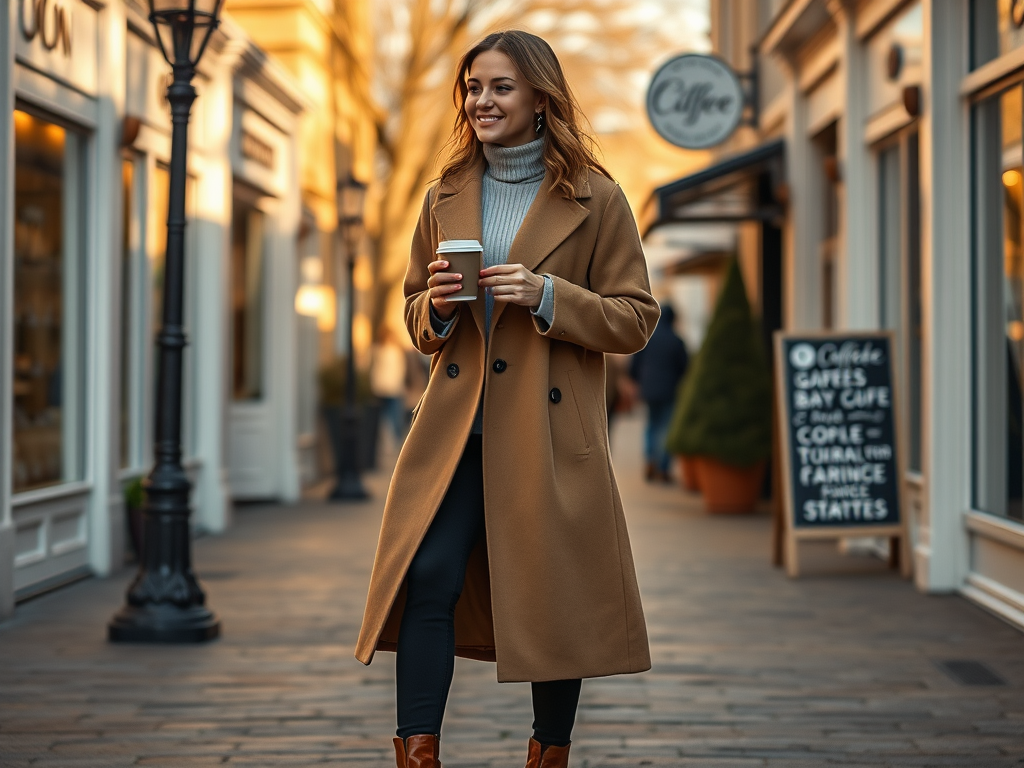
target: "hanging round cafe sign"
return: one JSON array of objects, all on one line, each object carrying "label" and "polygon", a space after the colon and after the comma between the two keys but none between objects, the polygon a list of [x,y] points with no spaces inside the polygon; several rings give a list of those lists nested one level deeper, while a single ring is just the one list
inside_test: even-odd
[{"label": "hanging round cafe sign", "polygon": [[739,79],[730,67],[714,56],[698,54],[684,54],[670,60],[657,71],[652,80],[647,95],[647,109],[650,121],[657,132],[670,143],[688,149],[704,149],[717,145],[729,137],[740,123],[744,106],[744,95]]}]

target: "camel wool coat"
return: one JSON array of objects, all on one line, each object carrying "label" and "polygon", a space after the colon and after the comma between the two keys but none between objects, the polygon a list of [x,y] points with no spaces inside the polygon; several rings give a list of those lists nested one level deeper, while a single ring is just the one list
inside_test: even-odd
[{"label": "camel wool coat", "polygon": [[605,395],[605,353],[634,353],[645,346],[659,318],[634,218],[618,184],[593,172],[574,201],[554,193],[548,173],[511,247],[508,261],[553,278],[554,317],[549,329],[524,306],[495,301],[488,346],[485,350],[483,294],[459,307],[447,337],[438,339],[429,320],[428,269],[440,240],[481,239],[481,162],[476,168],[436,185],[427,195],[413,242],[405,284],[407,329],[419,350],[432,356],[430,378],[397,463],[387,499],[355,658],[369,665],[376,650],[396,650],[405,596],[403,578],[448,488],[465,445],[483,392],[483,458],[486,537],[471,555],[455,617],[456,654],[496,662],[499,682],[544,681],[640,672],[651,668],[648,639],[623,511],[610,459]]}]

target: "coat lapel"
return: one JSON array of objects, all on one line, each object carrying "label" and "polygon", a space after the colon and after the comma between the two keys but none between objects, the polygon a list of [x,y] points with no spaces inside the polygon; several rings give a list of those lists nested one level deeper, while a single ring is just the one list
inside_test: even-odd
[{"label": "coat lapel", "polygon": [[[521,263],[529,270],[533,270],[578,228],[589,215],[589,210],[575,200],[568,200],[552,190],[552,175],[547,173],[535,198],[512,243],[507,263]],[[506,305],[505,302],[496,302],[491,321],[492,330]],[[590,197],[589,183],[584,182],[577,199]]]},{"label": "coat lapel", "polygon": [[[574,200],[568,200],[552,190],[552,177],[550,173],[546,176],[510,248],[508,263],[521,263],[531,271],[579,227],[589,214],[589,210]],[[456,179],[443,183],[439,190],[439,197],[432,208],[443,239],[474,239],[482,241],[482,209],[481,196],[484,165],[483,160]],[[482,294],[477,301],[471,302],[473,316],[482,334],[485,323],[485,308]],[[492,329],[506,306],[505,302],[495,302],[491,320]],[[577,199],[590,198],[590,184],[584,181]]]}]

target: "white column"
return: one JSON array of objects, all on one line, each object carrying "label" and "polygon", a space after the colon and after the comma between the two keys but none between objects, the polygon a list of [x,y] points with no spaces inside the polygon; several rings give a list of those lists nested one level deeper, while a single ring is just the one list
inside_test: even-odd
[{"label": "white column", "polygon": [[923,74],[923,113],[920,132],[921,182],[923,341],[923,464],[925,471],[924,506],[915,553],[916,580],[920,589],[931,591],[952,591],[962,586],[968,567],[968,540],[962,515],[970,506],[971,451],[971,258],[969,110],[959,95],[959,84],[968,70],[967,3],[947,0],[926,0],[923,4],[924,47]]},{"label": "white column", "polygon": [[878,267],[879,263],[876,212],[877,200],[874,163],[864,140],[864,128],[867,115],[868,81],[865,48],[857,38],[850,12],[843,5],[835,16],[841,51],[837,81],[843,91],[844,112],[838,124],[838,155],[841,172],[839,236],[838,240],[836,294],[837,306],[837,327],[848,330],[876,329],[878,325]]},{"label": "white column", "polygon": [[11,485],[12,397],[13,263],[13,216],[14,154],[13,121],[14,97],[13,88],[14,46],[12,14],[16,13],[16,3],[9,3],[6,13],[0,14],[0,233],[6,233],[0,239],[0,620],[10,616],[14,606],[14,569],[15,541],[11,505]]},{"label": "white column", "polygon": [[[190,335],[196,369],[196,452],[203,465],[192,494],[196,526],[217,533],[230,527],[232,507],[227,479],[225,444],[229,402],[227,376],[229,363],[230,309],[228,279],[229,266],[232,176],[230,154],[231,131],[233,122],[233,85],[234,53],[228,53],[210,63],[210,79],[203,88],[205,123],[190,126],[195,135],[202,131],[204,158],[202,175],[197,186],[197,216],[195,221],[197,250],[196,268],[200,273],[196,282],[197,328]],[[207,56],[214,59],[214,51],[207,51]]]},{"label": "white column", "polygon": [[785,329],[790,330],[810,330],[820,328],[822,313],[821,294],[822,282],[820,252],[822,226],[824,185],[820,161],[807,133],[808,116],[807,99],[800,90],[797,74],[791,62],[784,62],[788,104],[786,130],[786,163],[790,197],[789,212],[783,233],[785,297]]},{"label": "white column", "polygon": [[301,214],[301,202],[299,186],[297,121],[292,121],[288,144],[288,155],[284,160],[288,182],[276,216],[274,238],[269,265],[270,312],[266,329],[272,335],[269,346],[272,354],[271,369],[273,373],[272,398],[280,450],[279,481],[279,495],[283,502],[297,501],[300,495],[300,462],[297,425],[298,325],[293,300],[297,289],[297,237]]},{"label": "white column", "polygon": [[118,148],[125,103],[126,39],[127,25],[123,3],[108,3],[98,16],[98,126],[90,147],[90,193],[86,205],[90,245],[86,269],[88,276],[86,369],[88,373],[86,427],[86,472],[93,484],[89,515],[89,563],[96,575],[105,576],[121,567],[124,554],[124,503],[118,478],[120,427],[119,327],[121,320],[121,236],[123,224],[121,160]]}]

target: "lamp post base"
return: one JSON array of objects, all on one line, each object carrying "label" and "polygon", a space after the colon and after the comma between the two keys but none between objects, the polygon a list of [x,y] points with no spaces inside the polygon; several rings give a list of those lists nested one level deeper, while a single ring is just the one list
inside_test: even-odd
[{"label": "lamp post base", "polygon": [[370,498],[368,493],[363,486],[360,476],[356,473],[347,473],[339,477],[335,486],[329,496],[329,500],[364,500]]},{"label": "lamp post base", "polygon": [[202,605],[180,608],[172,604],[153,604],[142,606],[127,605],[113,618],[108,626],[108,639],[112,642],[143,643],[200,643],[215,639],[220,636],[221,625],[219,620],[209,609]]},{"label": "lamp post base", "polygon": [[329,496],[330,501],[355,501],[371,498],[363,486],[360,469],[360,410],[350,403],[342,409],[335,423],[338,433],[334,440],[336,453],[335,472],[337,480],[335,487]]}]

